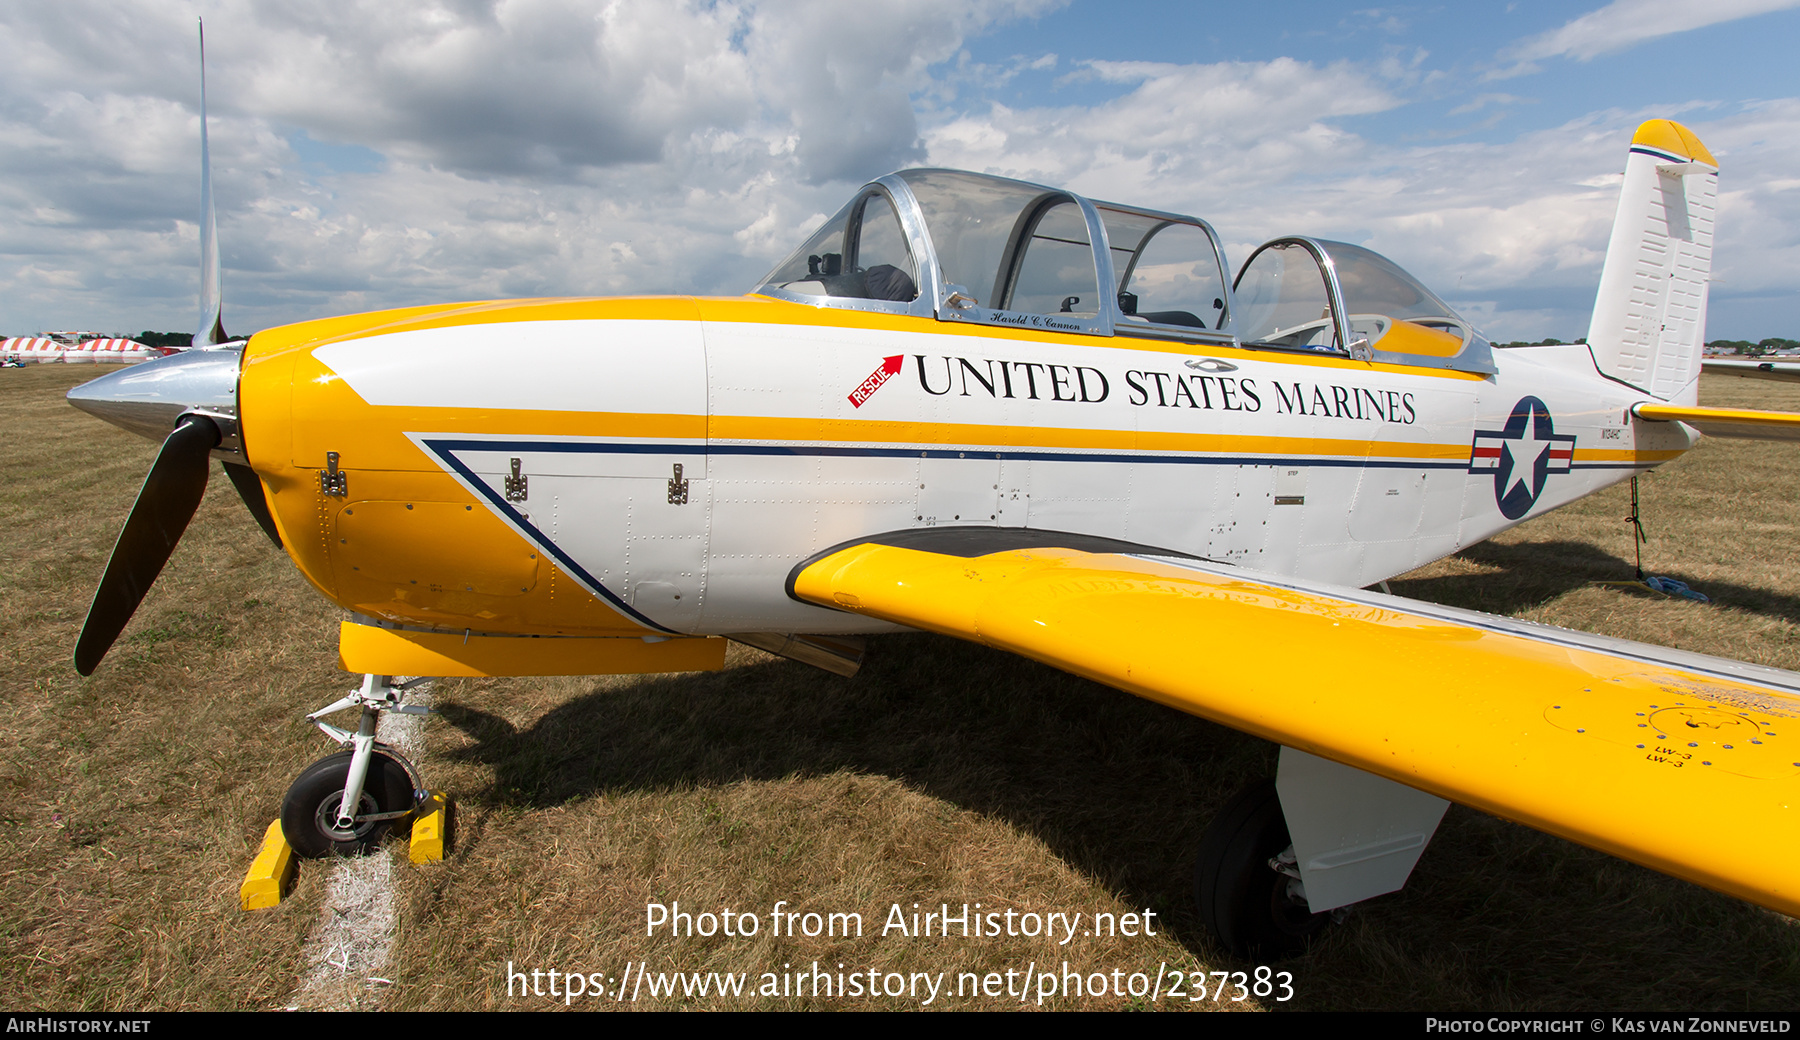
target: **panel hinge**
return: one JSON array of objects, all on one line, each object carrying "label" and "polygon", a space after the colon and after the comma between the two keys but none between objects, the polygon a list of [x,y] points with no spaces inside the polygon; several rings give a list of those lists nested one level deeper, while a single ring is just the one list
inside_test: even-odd
[{"label": "panel hinge", "polygon": [[673,466],[673,475],[668,482],[668,492],[667,499],[669,504],[678,505],[688,504],[689,498],[689,481],[683,478],[683,465],[676,462]]},{"label": "panel hinge", "polygon": [[528,477],[521,475],[521,460],[516,457],[510,459],[511,475],[505,478],[504,483],[505,496],[508,501],[515,502],[522,502],[528,499]]},{"label": "panel hinge", "polygon": [[339,470],[339,452],[327,451],[327,468],[319,472],[321,494],[328,496],[347,497],[347,473]]}]

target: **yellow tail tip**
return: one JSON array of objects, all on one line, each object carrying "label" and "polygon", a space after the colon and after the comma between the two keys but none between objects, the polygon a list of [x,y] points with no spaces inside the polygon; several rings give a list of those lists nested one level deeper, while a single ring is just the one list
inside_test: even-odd
[{"label": "yellow tail tip", "polygon": [[1638,128],[1632,140],[1632,144],[1640,144],[1683,156],[1689,160],[1702,162],[1717,168],[1719,163],[1695,134],[1683,125],[1667,119],[1654,119],[1645,122]]}]

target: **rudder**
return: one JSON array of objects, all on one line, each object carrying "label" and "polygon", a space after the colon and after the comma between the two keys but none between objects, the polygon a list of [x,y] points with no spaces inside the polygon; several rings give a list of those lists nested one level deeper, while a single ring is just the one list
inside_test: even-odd
[{"label": "rudder", "polygon": [[1704,338],[1717,192],[1718,163],[1693,132],[1673,121],[1659,119],[1644,122],[1635,133],[1628,156],[1619,207],[1606,257],[1587,340],[1600,373],[1675,404],[1695,404]]}]

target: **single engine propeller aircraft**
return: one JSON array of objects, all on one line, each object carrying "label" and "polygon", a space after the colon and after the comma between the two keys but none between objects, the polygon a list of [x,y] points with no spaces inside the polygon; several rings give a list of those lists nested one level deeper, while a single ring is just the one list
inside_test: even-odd
[{"label": "single engine propeller aircraft", "polygon": [[[1696,407],[1718,168],[1703,143],[1681,125],[1655,119],[1634,135],[1588,343],[1497,350],[1416,279],[1369,249],[1295,235],[1263,244],[1233,278],[1207,222],[973,172],[909,169],[871,182],[745,298],[534,299],[426,306],[298,324],[117,372],[71,391],[71,403],[164,443],[109,563],[75,653],[78,670],[91,674],[140,602],[193,514],[216,457],[261,525],[321,593],[353,614],[341,627],[340,665],[365,677],[359,690],[309,717],[345,748],[302,773],[281,807],[285,837],[306,856],[367,850],[423,796],[417,769],[374,737],[380,711],[412,709],[394,675],[549,675],[718,669],[729,637],[848,674],[861,636],[910,626],[997,646],[1282,744],[1279,773],[1234,800],[1207,831],[1197,875],[1202,914],[1225,946],[1243,955],[1290,950],[1346,906],[1401,887],[1452,799],[1789,914],[1800,916],[1800,675],[1393,597],[1363,589],[1677,457],[1697,441],[1684,419],[1795,424],[1800,417]],[[218,342],[217,266],[211,259],[203,337]],[[355,733],[321,720],[348,707],[363,711]]]}]

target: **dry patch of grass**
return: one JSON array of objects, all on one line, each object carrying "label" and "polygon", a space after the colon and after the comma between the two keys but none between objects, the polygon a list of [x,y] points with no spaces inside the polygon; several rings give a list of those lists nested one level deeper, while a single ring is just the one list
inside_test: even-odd
[{"label": "dry patch of grass", "polygon": [[[436,691],[450,726],[437,734],[434,768],[462,797],[464,843],[445,871],[412,877],[412,897],[430,910],[408,920],[410,957],[397,967],[395,1007],[542,1007],[551,1001],[507,994],[504,964],[619,975],[627,962],[646,962],[652,970],[782,972],[785,965],[865,972],[998,972],[1054,969],[1155,974],[1158,965],[1197,967],[1184,859],[1204,823],[1189,803],[1217,759],[1240,759],[1253,773],[1268,769],[1268,749],[1227,731],[985,649],[924,635],[886,638],[863,675],[851,683],[738,647],[723,673],[652,680],[439,683]],[[1071,914],[1155,912],[1155,938],[921,937],[881,932],[895,903],[907,914],[963,905]],[[646,935],[646,904],[678,902],[689,912],[732,910],[762,915],[760,935],[746,939]],[[861,914],[863,935],[840,940],[772,935],[767,915],[784,899],[790,911]],[[809,996],[733,1001],[734,1007],[892,1006],[905,1000],[813,999]],[[955,1007],[1013,1007],[1017,997],[939,999]],[[1123,1007],[1148,1002],[1110,996],[1058,1006]],[[1210,797],[1228,795],[1229,776]]]},{"label": "dry patch of grass", "polygon": [[[562,1007],[548,997],[508,995],[506,967],[619,976],[626,969],[749,973],[810,969],[912,973],[1059,971],[1249,970],[1212,950],[1190,911],[1190,861],[1209,815],[1249,778],[1273,771],[1271,745],[1006,655],[934,636],[879,638],[863,675],[849,682],[739,647],[719,674],[643,678],[440,681],[425,772],[460,799],[460,844],[446,864],[424,870],[397,863],[403,910],[382,1007],[448,1009]],[[328,746],[294,719],[349,684],[332,666],[335,611],[257,533],[225,481],[217,479],[171,566],[100,673],[80,681],[67,661],[87,600],[155,447],[69,410],[60,391],[94,372],[50,366],[0,374],[0,417],[31,434],[0,449],[0,521],[10,533],[1,566],[6,737],[0,748],[0,1000],[15,1008],[267,1007],[287,1000],[305,969],[302,942],[319,913],[322,869],[304,871],[298,895],[279,910],[243,915],[234,889],[288,782]],[[1250,1000],[1264,1008],[1784,1008],[1800,1005],[1800,937],[1789,920],[1476,812],[1454,808],[1405,892],[1366,904],[1306,955],[1278,966],[1294,974],[1294,1001]],[[1684,579],[1717,599],[1711,607],[1592,585],[1632,574],[1624,488],[1585,501],[1394,582],[1397,593],[1799,669],[1800,577],[1790,553],[1800,444],[1712,441],[1644,481],[1648,571]],[[1156,912],[1155,938],[881,936],[891,904],[1070,913]],[[758,912],[756,937],[645,935],[645,904],[680,902],[682,910]],[[645,997],[634,1004],[584,997],[574,1007],[907,1007],[912,998]],[[860,912],[862,937],[771,936],[767,914],[782,899],[791,911]],[[1777,383],[1707,383],[1708,402],[1800,409],[1800,395]],[[1018,1007],[1017,997],[939,997],[932,1007]],[[1143,998],[1058,999],[1054,1007],[1149,1007]]]},{"label": "dry patch of grass", "polygon": [[61,400],[66,388],[100,373],[96,368],[53,365],[0,373],[0,415],[15,434],[0,449],[0,530],[6,531],[0,576],[6,610],[0,613],[0,707],[6,721],[0,747],[0,1003],[19,1009],[263,1008],[286,994],[299,967],[299,946],[317,906],[307,893],[280,913],[245,918],[237,909],[236,886],[270,818],[275,778],[302,767],[318,751],[293,722],[299,704],[346,683],[332,668],[332,612],[297,577],[287,559],[261,537],[224,479],[213,480],[199,514],[148,601],[95,677],[82,680],[71,666],[73,642],[121,523],[155,454],[154,444],[83,417]]}]

